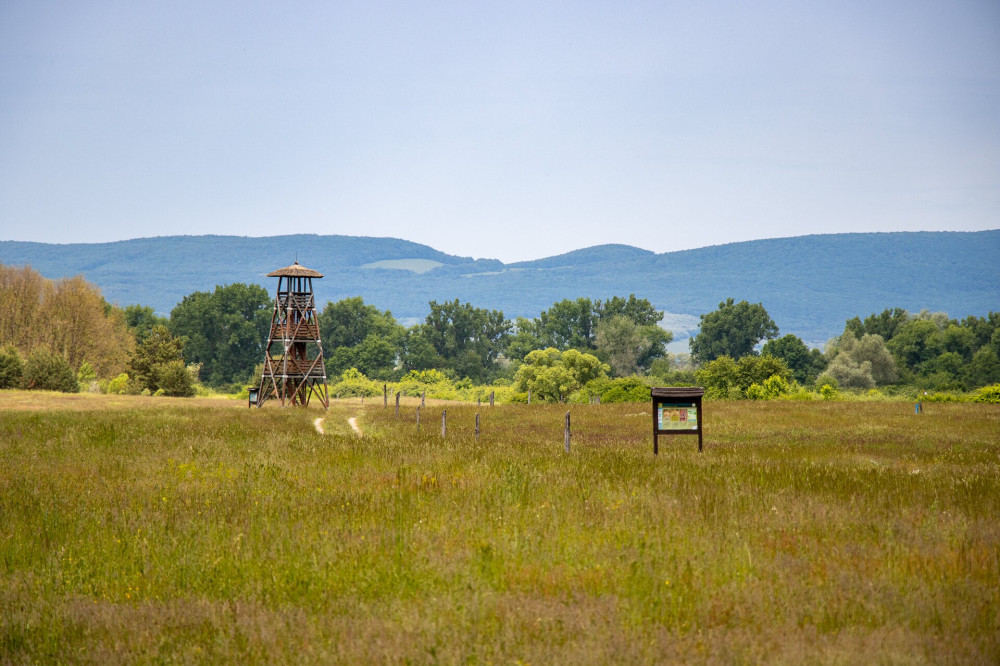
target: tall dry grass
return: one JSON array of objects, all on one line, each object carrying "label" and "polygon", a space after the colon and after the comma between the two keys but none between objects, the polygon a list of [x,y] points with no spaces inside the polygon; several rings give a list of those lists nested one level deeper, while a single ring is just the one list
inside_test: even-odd
[{"label": "tall dry grass", "polygon": [[[14,663],[171,661],[497,663],[801,662],[834,663],[997,663],[1000,651],[1000,408],[980,405],[934,405],[918,417],[906,403],[707,403],[704,454],[693,437],[661,438],[661,454],[653,457],[649,406],[574,406],[572,451],[563,454],[563,406],[482,406],[480,439],[473,438],[475,406],[427,405],[418,434],[412,402],[395,419],[393,407],[336,404],[329,410],[248,410],[232,404],[153,400],[103,407],[99,400],[37,411],[15,407],[22,394],[2,393],[0,405],[0,661]],[[365,437],[354,436],[345,420],[358,414]],[[440,439],[440,411],[448,409],[449,435]],[[324,436],[311,423],[325,415]]]}]

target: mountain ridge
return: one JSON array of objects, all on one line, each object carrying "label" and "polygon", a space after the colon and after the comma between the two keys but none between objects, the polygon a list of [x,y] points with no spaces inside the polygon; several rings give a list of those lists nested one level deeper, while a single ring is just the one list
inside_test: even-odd
[{"label": "mountain ridge", "polygon": [[[360,294],[366,302],[391,311],[401,321],[419,321],[428,313],[427,302],[458,299],[482,307],[501,309],[511,320],[518,316],[534,317],[562,298],[603,298],[634,293],[674,316],[666,319],[681,322],[711,310],[727,297],[763,303],[781,330],[817,344],[841,332],[846,319],[894,307],[943,311],[958,318],[1000,309],[1000,229],[974,232],[903,232],[820,234],[746,241],[661,253],[621,244],[595,245],[541,259],[506,264],[498,260],[450,255],[423,244],[400,239],[359,236],[301,234],[267,237],[223,236],[158,236],[103,243],[68,244],[0,241],[0,264],[30,265],[46,277],[56,279],[80,274],[100,288],[109,302],[149,305],[164,315],[185,295],[235,282],[255,283],[273,289],[265,273],[296,260],[325,274],[316,284],[318,304]],[[406,266],[421,267],[422,272],[409,271]],[[674,330],[682,338],[689,330]]]}]

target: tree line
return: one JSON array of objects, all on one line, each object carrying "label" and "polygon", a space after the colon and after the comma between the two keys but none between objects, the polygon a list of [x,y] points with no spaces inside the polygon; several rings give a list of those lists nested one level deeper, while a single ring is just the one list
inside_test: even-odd
[{"label": "tree line", "polygon": [[[704,385],[715,397],[764,397],[785,392],[794,385],[834,390],[902,386],[939,390],[968,390],[1000,381],[1000,312],[956,321],[941,313],[910,313],[898,308],[846,321],[844,331],[819,351],[790,333],[783,336],[761,303],[722,301],[717,309],[701,316],[699,333],[690,340],[690,358],[666,353],[673,336],[659,325],[664,316],[647,300],[633,294],[598,300],[583,298],[560,300],[534,318],[507,319],[502,312],[458,301],[429,302],[425,321],[408,327],[359,296],[326,303],[318,315],[327,371],[332,383],[347,375],[387,382],[428,375],[456,382],[510,386],[520,395],[530,393],[538,400],[562,400],[582,389],[647,393],[647,385]],[[0,266],[0,387],[53,388],[64,391],[82,385],[93,390],[192,396],[199,385],[234,393],[251,381],[263,358],[273,305],[272,297],[261,286],[236,283],[189,294],[165,318],[142,304],[122,308],[105,302],[98,289],[80,277],[49,281],[31,269]]]},{"label": "tree line", "polygon": [[[716,396],[741,397],[767,397],[767,393],[788,392],[790,381],[829,392],[844,388],[872,391],[882,387],[910,387],[926,391],[966,391],[1000,382],[1000,312],[989,312],[985,317],[969,316],[959,321],[940,313],[920,312],[914,315],[901,308],[887,308],[882,312],[847,320],[842,334],[828,341],[824,350],[811,349],[795,335],[778,336],[779,330],[762,305],[730,300],[721,302],[717,310],[701,316],[700,333],[690,341],[691,353],[698,366],[695,378]],[[770,390],[764,390],[765,380],[775,377]]]}]

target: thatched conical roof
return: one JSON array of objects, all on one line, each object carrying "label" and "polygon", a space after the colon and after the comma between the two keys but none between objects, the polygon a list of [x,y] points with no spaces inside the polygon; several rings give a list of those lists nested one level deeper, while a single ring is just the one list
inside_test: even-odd
[{"label": "thatched conical roof", "polygon": [[322,274],[316,271],[300,265],[296,262],[292,265],[278,269],[267,274],[267,277],[298,277],[323,278]]}]

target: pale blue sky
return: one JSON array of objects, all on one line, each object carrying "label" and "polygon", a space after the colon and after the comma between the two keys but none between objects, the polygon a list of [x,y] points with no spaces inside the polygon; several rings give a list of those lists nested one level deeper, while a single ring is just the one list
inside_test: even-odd
[{"label": "pale blue sky", "polygon": [[179,234],[271,235],[297,232],[401,237],[456,254],[515,261],[540,257],[616,241],[662,252],[749,239],[842,231],[977,230],[1000,227],[1000,3],[996,0],[790,2],[212,2],[0,0],[0,239],[78,242]]}]

